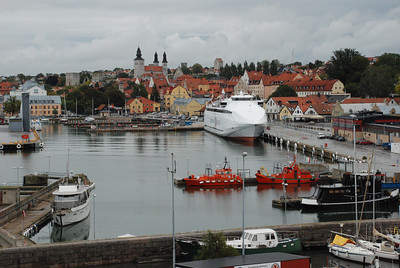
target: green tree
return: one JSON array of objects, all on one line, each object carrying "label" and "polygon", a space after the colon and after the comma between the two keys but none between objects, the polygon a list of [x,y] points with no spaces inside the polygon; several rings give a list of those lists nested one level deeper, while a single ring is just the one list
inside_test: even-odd
[{"label": "green tree", "polygon": [[315,60],[314,64],[316,68],[318,68],[322,66],[323,66],[324,62],[317,59],[318,60]]},{"label": "green tree", "polygon": [[66,77],[65,73],[61,73],[59,76],[58,82],[57,86],[62,87],[64,87],[66,82]]},{"label": "green tree", "polygon": [[243,65],[243,69],[247,71],[249,71],[249,68],[248,63],[246,60]]},{"label": "green tree", "polygon": [[262,71],[262,66],[261,62],[257,62],[256,67],[256,71],[258,72]]},{"label": "green tree", "polygon": [[201,65],[198,63],[197,63],[193,65],[192,68],[192,72],[195,74],[199,74],[203,73],[203,69],[202,65]]},{"label": "green tree", "polygon": [[26,76],[23,74],[21,73],[17,75],[17,76],[21,82],[26,81]]},{"label": "green tree", "polygon": [[295,90],[291,87],[287,85],[280,85],[271,95],[271,97],[296,97],[298,96]]},{"label": "green tree", "polygon": [[394,85],[396,81],[396,77],[392,70],[394,70],[389,66],[384,64],[382,65],[374,66],[370,66],[362,75],[359,88],[362,89],[358,92],[358,96],[367,97],[387,97],[395,91]]},{"label": "green tree", "polygon": [[182,66],[181,69],[184,74],[191,74],[192,73],[190,69],[185,66]]},{"label": "green tree", "polygon": [[326,71],[329,76],[333,79],[338,79],[346,85],[348,83],[353,82],[357,83],[360,82],[361,75],[369,65],[369,60],[361,55],[359,52],[354,49],[347,48],[343,50],[334,51],[334,54],[331,58],[331,62],[327,66]]},{"label": "green tree", "polygon": [[156,85],[154,85],[152,91],[152,93],[150,99],[151,100],[155,102],[158,102],[159,104],[160,100],[160,96],[158,91],[156,87]]},{"label": "green tree", "polygon": [[375,66],[386,65],[391,67],[396,73],[400,72],[400,54],[390,53],[385,53],[379,57],[377,62],[374,64]]},{"label": "green tree", "polygon": [[239,76],[238,70],[235,64],[232,62],[230,67],[231,71],[232,77],[236,77]]},{"label": "green tree", "polygon": [[270,69],[269,62],[268,60],[264,60],[262,63],[263,69],[263,74],[267,75],[270,74]]},{"label": "green tree", "polygon": [[238,75],[241,76],[244,74],[244,70],[241,64],[239,62],[237,66]]},{"label": "green tree", "polygon": [[59,81],[58,80],[58,75],[49,75],[45,80],[45,85],[48,85],[52,87],[57,85]]},{"label": "green tree", "polygon": [[225,64],[225,67],[221,68],[221,74],[220,72],[221,76],[222,76],[229,80],[230,79],[232,78],[232,74],[231,67],[227,64]]},{"label": "green tree", "polygon": [[119,72],[116,76],[118,78],[129,78],[129,75],[127,73],[123,72]]},{"label": "green tree", "polygon": [[270,74],[272,75],[276,75],[278,74],[278,70],[279,62],[276,58],[275,60],[272,60],[270,66]]},{"label": "green tree", "polygon": [[3,103],[3,111],[7,113],[10,113],[11,115],[12,116],[19,113],[21,104],[21,101],[19,100],[15,97],[10,97],[8,100]]},{"label": "green tree", "polygon": [[210,259],[217,258],[233,256],[239,255],[239,252],[232,247],[227,245],[225,235],[221,232],[213,233],[209,230],[205,236],[204,235],[203,241],[204,243],[198,251],[195,257],[196,260]]},{"label": "green tree", "polygon": [[255,65],[252,61],[249,65],[249,71],[255,71],[256,69]]}]

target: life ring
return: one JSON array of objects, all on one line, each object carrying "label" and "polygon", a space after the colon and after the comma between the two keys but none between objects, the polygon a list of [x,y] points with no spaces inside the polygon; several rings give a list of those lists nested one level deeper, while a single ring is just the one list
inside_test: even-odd
[{"label": "life ring", "polygon": [[17,144],[16,147],[17,149],[21,149],[22,145],[21,147],[21,144]]},{"label": "life ring", "polygon": [[4,148],[4,147],[1,143],[0,145],[0,150],[3,150]]},{"label": "life ring", "polygon": [[39,147],[42,148],[43,148],[43,143],[41,143],[43,142],[39,143]]}]

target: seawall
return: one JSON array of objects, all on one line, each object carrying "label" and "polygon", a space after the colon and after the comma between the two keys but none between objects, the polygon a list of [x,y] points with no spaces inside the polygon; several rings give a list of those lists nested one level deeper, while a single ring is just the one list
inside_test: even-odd
[{"label": "seawall", "polygon": [[[107,239],[66,243],[59,243],[10,248],[0,249],[0,267],[77,267],[129,263],[156,260],[172,260],[172,239],[171,235],[156,235],[154,236]],[[315,223],[307,224],[299,224],[283,226],[269,226],[279,232],[290,231],[296,231],[302,241],[304,247],[326,247],[327,241],[331,236],[331,230],[345,233],[354,234],[355,226],[355,221],[344,221],[341,228],[340,222]],[[399,219],[385,219],[376,221],[376,230],[383,232],[387,229],[393,230],[399,223]],[[364,235],[371,232],[372,228],[372,220],[361,221],[360,230],[360,234]],[[203,237],[203,232],[176,234],[177,239],[188,236],[193,237]],[[238,235],[242,232],[239,228],[232,230],[224,230],[225,236]],[[178,252],[177,257],[179,254],[179,246],[176,244]]]}]

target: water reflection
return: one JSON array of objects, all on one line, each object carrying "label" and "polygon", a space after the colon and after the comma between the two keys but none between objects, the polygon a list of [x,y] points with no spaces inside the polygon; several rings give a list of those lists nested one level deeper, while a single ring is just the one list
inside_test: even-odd
[{"label": "water reflection", "polygon": [[88,240],[90,232],[90,217],[87,217],[86,219],[80,222],[71,225],[65,226],[59,226],[55,224],[54,223],[53,228],[51,234],[51,241],[54,242],[68,242],[77,241]]},{"label": "water reflection", "polygon": [[234,186],[230,187],[222,186],[204,187],[190,186],[186,186],[183,191],[186,193],[192,194],[195,193],[206,193],[225,194],[229,194],[233,192],[238,192],[242,190],[242,186]]}]

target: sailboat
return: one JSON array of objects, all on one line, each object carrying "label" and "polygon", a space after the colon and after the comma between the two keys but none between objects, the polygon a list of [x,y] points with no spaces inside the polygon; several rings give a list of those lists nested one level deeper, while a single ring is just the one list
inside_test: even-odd
[{"label": "sailboat", "polygon": [[335,256],[340,258],[357,262],[366,263],[371,264],[376,256],[373,251],[369,249],[363,247],[358,244],[356,236],[353,236],[335,232],[331,232],[335,234],[334,240],[328,244],[328,249],[331,254]]},{"label": "sailboat", "polygon": [[[371,241],[363,240],[359,239],[359,244],[368,249],[372,250],[377,258],[391,261],[395,260],[399,261],[400,253],[396,250],[394,241],[390,241],[390,237],[388,237],[378,232],[375,228],[375,209],[373,212],[373,238],[379,237],[385,240],[381,241]],[[373,182],[373,202],[375,199],[375,175],[374,173]],[[368,176],[370,173],[370,162],[369,160],[368,171]],[[375,202],[373,203],[374,207],[375,207]],[[369,180],[369,175],[368,178]]]},{"label": "sailboat", "polygon": [[[355,191],[355,203],[356,225],[356,236],[334,232],[335,236],[332,242],[328,244],[328,249],[330,253],[337,257],[357,262],[366,263],[372,264],[375,258],[375,252],[369,248],[362,246],[358,241],[358,222],[357,217],[358,219],[357,205],[358,207],[357,200],[357,191]],[[357,190],[357,176],[355,176],[355,185],[354,185]]]}]

